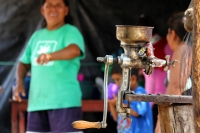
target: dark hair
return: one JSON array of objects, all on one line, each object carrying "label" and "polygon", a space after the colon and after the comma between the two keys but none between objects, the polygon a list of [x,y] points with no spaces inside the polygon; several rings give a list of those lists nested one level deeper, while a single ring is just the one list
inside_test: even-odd
[{"label": "dark hair", "polygon": [[[68,23],[72,24],[72,20],[73,21],[71,16],[70,13],[70,11],[66,17],[65,15],[65,20],[64,18],[65,23]],[[43,28],[47,26],[46,21],[47,20],[43,19],[42,26]],[[69,1],[67,0],[63,0],[64,4],[69,7]],[[46,0],[42,0],[42,6],[45,4]]]},{"label": "dark hair", "polygon": [[143,14],[142,13],[139,17],[138,24],[136,25],[141,26],[145,26],[154,27],[153,32],[154,33],[158,32],[157,31],[157,28],[155,23],[151,17],[147,15]]},{"label": "dark hair", "polygon": [[[113,64],[111,71],[111,75],[116,74],[122,74],[122,70],[121,66],[117,64]],[[132,68],[131,71],[131,76],[134,76],[132,75],[136,76],[137,80],[138,78],[138,73],[139,69],[135,68]]]},{"label": "dark hair", "polygon": [[184,12],[180,12],[172,14],[170,18],[169,17],[167,24],[169,29],[170,28],[172,30],[174,30],[177,35],[178,35],[181,40],[183,40],[185,35],[186,35],[187,32],[184,27],[184,20],[183,22],[184,18]]}]

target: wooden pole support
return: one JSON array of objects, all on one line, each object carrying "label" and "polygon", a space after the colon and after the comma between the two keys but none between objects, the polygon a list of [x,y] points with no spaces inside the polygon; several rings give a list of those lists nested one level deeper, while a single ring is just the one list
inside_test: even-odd
[{"label": "wooden pole support", "polygon": [[200,100],[200,52],[199,54],[200,48],[200,0],[194,0],[194,8],[193,25],[193,59],[192,69],[193,81],[192,89],[193,93],[193,106],[195,126],[196,133],[200,133]]},{"label": "wooden pole support", "polygon": [[169,106],[158,105],[159,112],[159,116],[161,128],[161,133],[195,133],[194,122],[194,115],[192,111],[193,106],[191,105],[193,104],[172,104]]}]

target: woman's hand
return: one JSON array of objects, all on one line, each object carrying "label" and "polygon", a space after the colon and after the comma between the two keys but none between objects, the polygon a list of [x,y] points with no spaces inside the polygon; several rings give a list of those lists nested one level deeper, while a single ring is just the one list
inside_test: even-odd
[{"label": "woman's hand", "polygon": [[25,90],[24,85],[17,85],[14,89],[14,100],[18,101],[19,102],[23,101],[22,100],[20,96],[20,92],[22,95],[23,96],[27,95],[25,94]]},{"label": "woman's hand", "polygon": [[37,60],[37,63],[41,65],[46,64],[51,60],[52,56],[49,54],[42,54],[37,58],[36,62]]}]

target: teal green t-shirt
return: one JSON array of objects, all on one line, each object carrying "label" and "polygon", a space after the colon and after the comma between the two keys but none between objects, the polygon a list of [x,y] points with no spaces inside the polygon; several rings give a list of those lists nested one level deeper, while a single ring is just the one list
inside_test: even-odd
[{"label": "teal green t-shirt", "polygon": [[[28,107],[28,111],[35,111],[44,110],[65,108],[74,107],[81,107],[81,99],[82,95],[78,80],[77,81],[77,76],[80,66],[80,59],[84,59],[85,55],[84,40],[79,30],[75,26],[67,24],[57,29],[50,31],[45,28],[37,31],[32,35],[26,48],[21,58],[20,57],[20,62],[27,64],[31,64],[31,81],[29,93]],[[60,60],[52,61],[44,65],[39,65],[35,62],[38,56],[43,53],[50,53],[58,51],[70,45],[71,44],[76,44],[80,49],[82,54],[80,56],[70,60]]]}]

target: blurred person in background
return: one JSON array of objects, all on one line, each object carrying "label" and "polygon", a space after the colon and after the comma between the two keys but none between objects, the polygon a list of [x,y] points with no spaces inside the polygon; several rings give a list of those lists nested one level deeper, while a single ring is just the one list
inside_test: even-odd
[{"label": "blurred person in background", "polygon": [[[153,20],[150,16],[143,14],[141,14],[138,21],[138,26],[143,26],[154,27],[151,41],[150,41],[152,44],[154,49],[154,53],[155,57],[162,59],[165,59],[166,54],[167,55],[171,55],[172,53],[167,42],[166,38],[158,34],[157,29],[158,28]],[[147,92],[147,94],[156,94],[160,93],[164,94],[166,91],[166,87],[164,83],[166,78],[167,74],[163,67],[157,67],[156,69],[155,67],[151,75],[146,75],[143,71],[143,74],[145,78],[145,88]],[[158,108],[156,104],[152,103],[151,102],[152,106],[153,117],[154,129],[157,121],[158,109]]]},{"label": "blurred person in background", "polygon": [[48,132],[55,133],[82,133],[82,131],[73,128],[71,124],[75,121],[82,119],[82,111],[81,107],[82,101],[82,95],[79,83],[77,79],[78,72],[80,67],[80,60],[84,58],[85,54],[84,41],[83,37],[80,31],[74,26],[70,23],[69,14],[69,5],[67,0],[42,0],[41,13],[44,18],[43,28],[34,32],[30,39],[26,48],[20,59],[17,70],[16,87],[14,96],[17,101],[21,101],[20,92],[24,97],[25,91],[23,82],[27,72],[31,69],[31,81],[29,93],[28,108],[27,133],[44,133]]},{"label": "blurred person in background", "polygon": [[[129,119],[124,119],[124,116],[123,116],[116,111],[116,101],[117,99],[116,94],[113,94],[113,98],[108,100],[108,102],[110,109],[111,114],[113,118],[117,123],[117,129],[118,133],[153,133],[153,126],[152,113],[151,106],[149,102],[137,101],[130,101],[130,106],[131,110],[130,115],[131,120]],[[131,71],[130,86],[130,90],[137,94],[146,94],[146,90],[142,87],[138,85],[138,69],[134,68],[132,68]],[[114,64],[111,70],[111,76],[115,83],[120,87],[122,82],[122,69],[119,64]],[[128,101],[124,100],[123,103],[123,107],[127,107],[128,103]]]},{"label": "blurred person in background", "polygon": [[[170,67],[170,74],[167,76],[169,77],[168,80],[169,80],[167,86],[166,94],[173,95],[181,95],[181,90],[183,90],[182,86],[180,86],[180,68],[182,52],[184,47],[184,38],[187,32],[184,28],[184,12],[180,12],[172,14],[168,20],[167,24],[168,26],[168,32],[166,37],[169,45],[172,51],[173,51],[172,60],[176,60],[180,61],[176,63],[174,67]],[[158,117],[158,121],[155,129],[155,133],[161,133],[159,117],[159,114]]]}]

